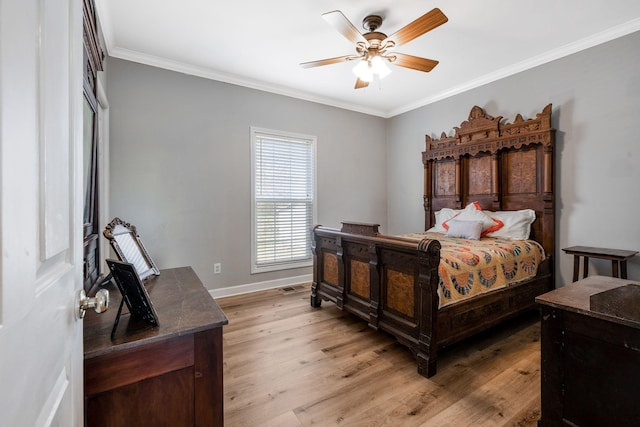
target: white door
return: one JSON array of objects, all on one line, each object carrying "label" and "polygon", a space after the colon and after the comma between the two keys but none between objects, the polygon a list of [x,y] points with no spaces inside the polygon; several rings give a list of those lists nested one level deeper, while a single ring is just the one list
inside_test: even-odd
[{"label": "white door", "polygon": [[0,254],[0,410],[0,426],[22,427],[35,426],[83,426],[82,379],[82,322],[75,318],[75,294],[82,286],[82,5],[81,0],[0,0]]}]

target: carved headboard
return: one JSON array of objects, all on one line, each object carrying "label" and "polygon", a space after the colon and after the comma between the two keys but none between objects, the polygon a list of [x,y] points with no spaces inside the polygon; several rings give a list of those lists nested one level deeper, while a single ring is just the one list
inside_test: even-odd
[{"label": "carved headboard", "polygon": [[468,119],[455,128],[455,135],[450,137],[443,132],[439,140],[426,136],[426,151],[422,153],[424,168],[424,193],[425,229],[431,228],[435,221],[434,212],[445,207],[462,210],[469,202],[478,201],[482,208],[488,210],[506,210],[533,209],[536,213],[536,220],[533,224],[531,238],[541,243],[549,256],[553,256],[555,246],[554,229],[555,225],[554,200],[554,162],[553,158],[555,130],[551,128],[551,103],[532,119],[526,120],[518,113],[513,123],[501,123],[502,117],[492,117],[477,105],[472,108]]}]

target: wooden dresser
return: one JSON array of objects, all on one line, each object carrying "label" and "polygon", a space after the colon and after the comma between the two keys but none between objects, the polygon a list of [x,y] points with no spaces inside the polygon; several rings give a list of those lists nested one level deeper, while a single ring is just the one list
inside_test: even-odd
[{"label": "wooden dresser", "polygon": [[157,313],[160,325],[156,329],[131,319],[128,314],[123,314],[112,341],[110,336],[121,296],[116,287],[110,289],[111,302],[109,310],[104,313],[87,312],[84,322],[84,370],[85,426],[172,426],[223,426],[223,378],[222,326],[228,323],[227,318],[205,288],[191,267],[162,270],[160,276],[149,279],[146,283],[146,288]]},{"label": "wooden dresser", "polygon": [[640,426],[640,406],[637,392],[640,385],[640,283],[629,280],[600,276],[592,276],[537,297],[536,301],[541,304],[542,328],[541,353],[541,415],[540,426]]}]

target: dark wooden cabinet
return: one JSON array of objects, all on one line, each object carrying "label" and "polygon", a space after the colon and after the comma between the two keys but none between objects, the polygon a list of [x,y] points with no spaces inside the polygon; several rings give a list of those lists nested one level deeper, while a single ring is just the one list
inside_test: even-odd
[{"label": "dark wooden cabinet", "polygon": [[118,289],[110,289],[112,307],[103,314],[88,311],[84,321],[84,370],[85,426],[172,426],[223,426],[222,339],[222,326],[228,323],[227,318],[190,267],[161,270],[160,276],[150,278],[145,285],[158,316],[160,326],[154,328],[123,315],[112,340],[111,333],[120,299]]},{"label": "dark wooden cabinet", "polygon": [[103,70],[103,54],[99,43],[94,4],[93,0],[83,0],[83,145],[83,236],[84,240],[83,245],[84,251],[83,256],[84,288],[88,295],[93,295],[96,291],[102,278],[100,250],[100,227],[99,223],[100,213],[100,203],[99,184],[101,173],[98,166],[98,150],[99,138],[98,113],[99,109],[97,97],[98,72]]},{"label": "dark wooden cabinet", "polygon": [[622,279],[599,276],[592,276],[540,296],[536,300],[541,306],[542,331],[541,352],[541,415],[540,426],[640,426],[640,407],[636,393],[640,383],[640,291],[640,283]]}]

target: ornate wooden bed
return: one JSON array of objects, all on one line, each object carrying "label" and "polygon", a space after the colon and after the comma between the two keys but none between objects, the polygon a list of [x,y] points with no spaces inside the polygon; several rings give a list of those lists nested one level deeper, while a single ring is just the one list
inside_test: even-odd
[{"label": "ornate wooden bed", "polygon": [[318,308],[323,300],[333,301],[340,310],[346,310],[366,320],[370,327],[391,333],[401,343],[409,347],[417,360],[418,372],[428,378],[436,373],[437,350],[495,325],[522,312],[536,307],[533,298],[554,288],[553,259],[555,242],[554,231],[554,131],[551,127],[551,103],[533,119],[525,120],[518,114],[513,123],[502,123],[502,117],[491,117],[476,105],[471,111],[468,119],[455,128],[455,135],[450,137],[443,133],[440,139],[426,138],[426,151],[421,154],[424,167],[424,191],[425,231],[435,224],[435,212],[443,208],[463,209],[470,202],[477,201],[483,210],[502,211],[535,209],[536,219],[531,228],[531,238],[542,245],[547,257],[539,266],[536,276],[531,279],[439,308],[438,288],[439,284],[438,269],[441,245],[439,241],[425,238],[419,241],[378,233],[378,225],[344,222],[340,230],[316,225],[313,231],[313,280],[310,305]]}]

